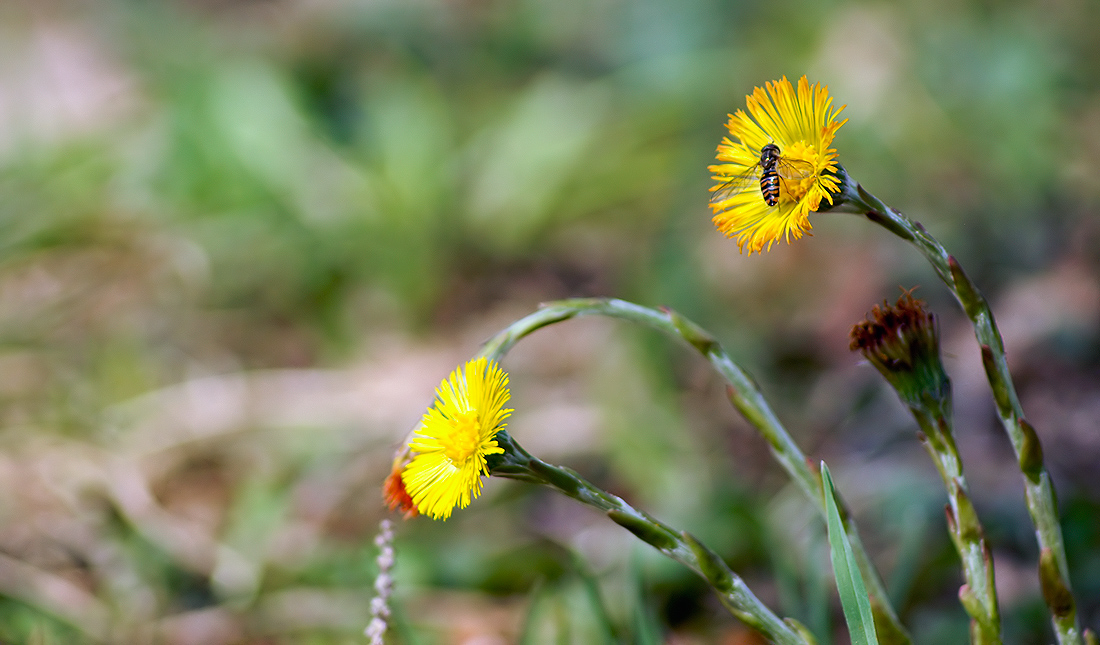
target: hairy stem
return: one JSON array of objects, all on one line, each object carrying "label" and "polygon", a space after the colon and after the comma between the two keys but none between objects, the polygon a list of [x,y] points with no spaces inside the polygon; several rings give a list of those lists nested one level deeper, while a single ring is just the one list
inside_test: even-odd
[{"label": "hairy stem", "polygon": [[504,431],[497,434],[498,444],[505,450],[503,454],[490,456],[489,463],[491,475],[538,483],[555,489],[569,497],[605,513],[609,518],[668,557],[686,566],[704,578],[716,592],[724,606],[739,619],[760,632],[771,642],[780,645],[814,645],[814,640],[803,627],[791,619],[780,619],[755,596],[741,578],[732,571],[719,556],[686,532],[680,532],[632,507],[620,498],[600,489],[570,469],[546,463],[530,455]]},{"label": "hairy stem", "polygon": [[962,563],[966,584],[960,591],[959,595],[964,608],[971,617],[971,642],[977,645],[1000,645],[1002,641],[1001,624],[991,554],[984,537],[984,531],[969,497],[968,489],[963,473],[962,463],[953,436],[949,410],[938,402],[926,401],[924,405],[909,407],[923,431],[921,439],[933,460],[946,488],[949,500],[946,509],[948,527],[954,545]]}]

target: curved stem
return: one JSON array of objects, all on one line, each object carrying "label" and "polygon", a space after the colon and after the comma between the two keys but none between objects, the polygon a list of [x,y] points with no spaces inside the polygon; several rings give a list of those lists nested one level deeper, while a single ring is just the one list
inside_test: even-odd
[{"label": "curved stem", "polygon": [[502,430],[495,437],[505,453],[489,457],[490,474],[496,476],[537,483],[553,488],[566,495],[604,513],[615,522],[668,557],[686,566],[708,581],[726,608],[739,619],[760,632],[771,642],[780,645],[814,645],[814,639],[796,621],[781,619],[762,603],[720,557],[688,533],[678,531],[627,504],[624,500],[597,487],[570,469],[546,463],[530,455]]},{"label": "curved stem", "polygon": [[[728,356],[714,338],[696,324],[669,310],[658,311],[618,299],[593,298],[561,300],[545,304],[537,311],[514,323],[484,344],[481,355],[497,361],[523,337],[545,326],[580,316],[597,315],[621,319],[642,324],[685,341],[702,354],[728,383],[728,394],[733,404],[767,441],[775,458],[824,518],[825,512],[820,474],[811,467],[805,456],[781,423],[750,376]],[[889,601],[885,587],[862,543],[850,514],[845,513],[845,525],[871,598],[882,643],[909,643],[910,639]]]},{"label": "curved stem", "polygon": [[933,401],[926,401],[920,406],[910,406],[911,411],[923,431],[921,439],[933,460],[948,493],[947,522],[952,541],[961,560],[966,584],[959,594],[964,608],[971,617],[971,642],[975,645],[999,645],[1003,642],[992,558],[977,514],[970,500],[961,460],[953,437],[949,407]]},{"label": "curved stem", "polygon": [[1052,482],[1043,462],[1038,435],[1026,420],[1007,366],[1003,341],[988,303],[952,255],[918,223],[914,222],[849,179],[845,185],[849,206],[914,246],[921,252],[956,298],[971,321],[980,347],[987,378],[993,391],[999,418],[1014,450],[1024,478],[1026,503],[1033,522],[1041,551],[1040,574],[1044,598],[1052,614],[1052,621],[1059,645],[1082,645],[1082,635],[1077,623],[1067,563]]}]

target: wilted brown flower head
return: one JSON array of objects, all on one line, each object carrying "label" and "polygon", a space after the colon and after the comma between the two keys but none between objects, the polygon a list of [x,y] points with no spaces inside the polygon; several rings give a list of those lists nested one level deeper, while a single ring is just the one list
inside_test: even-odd
[{"label": "wilted brown flower head", "polygon": [[925,309],[924,302],[912,296],[912,290],[904,290],[894,305],[874,306],[867,319],[854,326],[851,332],[850,350],[859,351],[878,369],[908,405],[920,405],[927,397],[944,402],[950,395],[950,384],[939,355],[938,332],[933,314]]}]

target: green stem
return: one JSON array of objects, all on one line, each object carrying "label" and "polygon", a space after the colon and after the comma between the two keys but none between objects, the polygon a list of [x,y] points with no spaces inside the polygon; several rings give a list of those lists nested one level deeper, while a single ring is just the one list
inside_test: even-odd
[{"label": "green stem", "polygon": [[1056,501],[1050,476],[1043,463],[1040,443],[1034,430],[1026,420],[1007,366],[1003,342],[989,304],[955,259],[921,226],[845,177],[845,209],[853,209],[916,247],[924,256],[954,295],[971,321],[980,347],[987,377],[992,389],[1000,420],[1017,456],[1018,464],[1024,474],[1025,500],[1036,529],[1037,540],[1044,557],[1040,557],[1040,578],[1059,645],[1082,645],[1082,635],[1077,623]]},{"label": "green stem", "polygon": [[555,489],[567,496],[607,514],[609,518],[664,554],[694,571],[710,583],[725,607],[740,620],[757,630],[771,642],[780,645],[814,645],[814,641],[802,626],[790,619],[782,620],[762,603],[720,557],[688,533],[680,532],[632,507],[620,498],[600,489],[570,469],[546,463],[530,455],[505,432],[500,431],[495,438],[505,453],[488,457],[491,475],[539,483]]},{"label": "green stem", "polygon": [[[659,311],[616,299],[595,298],[562,300],[545,304],[536,312],[514,323],[488,341],[483,348],[481,355],[497,361],[522,338],[540,328],[578,316],[599,315],[640,323],[685,341],[702,354],[729,384],[728,392],[732,402],[745,418],[756,428],[770,445],[773,455],[824,518],[825,511],[820,474],[810,466],[805,456],[779,421],[751,377],[726,354],[717,341],[696,324],[669,310]],[[862,543],[853,520],[845,513],[845,527],[871,597],[882,642],[905,644],[911,641],[890,602],[884,585]]]},{"label": "green stem", "polygon": [[984,538],[984,531],[969,497],[968,488],[963,474],[962,463],[953,436],[949,410],[938,401],[925,400],[923,405],[909,407],[923,431],[922,441],[932,458],[948,492],[947,521],[952,540],[962,562],[966,585],[960,592],[960,600],[971,619],[971,642],[977,645],[1002,645],[1002,636],[992,557]]}]

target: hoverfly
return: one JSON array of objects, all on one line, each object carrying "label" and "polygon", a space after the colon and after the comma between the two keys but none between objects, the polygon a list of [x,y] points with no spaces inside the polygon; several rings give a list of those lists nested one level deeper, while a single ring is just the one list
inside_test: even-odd
[{"label": "hoverfly", "polygon": [[771,207],[777,206],[780,194],[780,181],[801,181],[814,173],[814,166],[807,161],[785,158],[781,156],[779,147],[772,142],[762,147],[759,161],[718,188],[710,201],[717,202],[733,196],[752,184],[759,169],[759,186],[765,203]]}]

